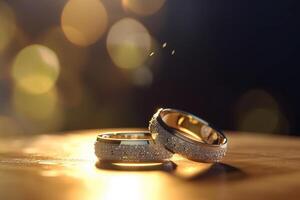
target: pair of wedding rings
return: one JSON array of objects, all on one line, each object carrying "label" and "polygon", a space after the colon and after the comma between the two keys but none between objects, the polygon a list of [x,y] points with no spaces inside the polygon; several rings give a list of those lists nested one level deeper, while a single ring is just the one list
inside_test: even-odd
[{"label": "pair of wedding rings", "polygon": [[95,152],[100,161],[123,162],[156,162],[170,159],[174,153],[178,154],[191,160],[202,162],[219,162],[225,155],[227,147],[227,138],[222,132],[214,128],[205,121],[189,113],[174,109],[164,109],[160,108],[153,116],[149,123],[148,131],[118,131],[101,133],[97,137],[95,145]]}]

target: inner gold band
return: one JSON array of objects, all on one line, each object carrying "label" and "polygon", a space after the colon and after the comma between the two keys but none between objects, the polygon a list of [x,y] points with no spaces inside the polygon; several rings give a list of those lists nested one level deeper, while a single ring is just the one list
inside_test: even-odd
[{"label": "inner gold band", "polygon": [[213,145],[221,145],[227,143],[226,137],[219,131],[211,127],[208,123],[201,119],[191,114],[181,111],[173,109],[162,109],[159,113],[158,120],[160,120],[162,125],[169,130],[172,134],[178,134],[182,137],[186,138],[192,141]]},{"label": "inner gold band", "polygon": [[150,132],[146,131],[138,131],[134,132],[132,131],[130,132],[110,132],[102,133],[97,136],[97,141],[101,142],[112,143],[125,144],[130,145],[149,144],[154,142],[153,139],[152,135]]}]

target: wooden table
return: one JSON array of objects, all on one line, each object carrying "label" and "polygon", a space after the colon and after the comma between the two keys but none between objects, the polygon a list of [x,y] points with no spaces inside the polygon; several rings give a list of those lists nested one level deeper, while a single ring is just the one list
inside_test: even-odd
[{"label": "wooden table", "polygon": [[224,160],[218,164],[197,163],[184,159],[179,156],[175,156],[171,159],[177,166],[167,163],[140,167],[134,170],[130,167],[106,168],[99,168],[99,162],[96,167],[96,159],[94,155],[93,144],[99,130],[87,130],[53,135],[43,135],[31,137],[24,137],[4,138],[0,139],[0,200],[9,200],[23,199],[30,200],[56,200],[60,199],[69,200],[128,199],[132,200],[157,199],[187,200],[228,199],[300,199],[300,139],[296,138],[244,133],[227,133],[229,140],[229,147],[228,152]]}]

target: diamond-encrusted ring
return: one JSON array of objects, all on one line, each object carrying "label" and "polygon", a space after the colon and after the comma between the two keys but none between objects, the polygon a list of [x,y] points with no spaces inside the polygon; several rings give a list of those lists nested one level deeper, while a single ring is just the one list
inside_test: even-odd
[{"label": "diamond-encrusted ring", "polygon": [[149,129],[152,134],[157,134],[155,140],[162,144],[169,150],[174,153],[179,154],[189,159],[197,161],[208,162],[217,162],[221,160],[225,155],[227,148],[227,139],[225,135],[220,131],[214,128],[205,121],[189,113],[182,111],[174,109],[163,109],[161,108],[155,113],[150,121],[149,125]]},{"label": "diamond-encrusted ring", "polygon": [[121,131],[117,131],[100,133],[97,137],[95,144],[95,153],[100,161],[121,162],[152,162],[163,161],[170,158],[172,155],[172,153],[166,150],[162,144],[156,144],[156,140],[153,140],[152,134],[148,131],[122,130]]}]

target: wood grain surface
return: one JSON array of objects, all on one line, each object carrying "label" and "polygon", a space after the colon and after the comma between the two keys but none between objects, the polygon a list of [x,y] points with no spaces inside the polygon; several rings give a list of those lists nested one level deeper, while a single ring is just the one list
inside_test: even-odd
[{"label": "wood grain surface", "polygon": [[176,155],[172,158],[172,162],[158,163],[142,166],[108,166],[98,162],[94,154],[93,144],[99,131],[95,130],[87,130],[50,135],[43,135],[28,137],[22,137],[0,138],[0,200],[15,200],[19,199],[34,200],[55,200],[59,199],[68,200],[127,199],[133,200],[156,199],[188,200],[227,199],[300,199],[300,139],[296,138],[248,133],[227,133],[229,140],[228,153],[221,163],[215,164],[193,162]]}]

